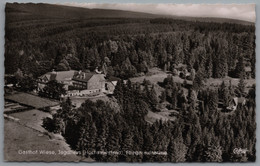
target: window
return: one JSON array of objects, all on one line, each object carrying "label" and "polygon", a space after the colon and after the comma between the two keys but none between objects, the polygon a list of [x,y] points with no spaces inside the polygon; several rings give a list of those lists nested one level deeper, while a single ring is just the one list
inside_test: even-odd
[{"label": "window", "polygon": [[105,90],[108,90],[108,85],[109,84],[105,83]]}]

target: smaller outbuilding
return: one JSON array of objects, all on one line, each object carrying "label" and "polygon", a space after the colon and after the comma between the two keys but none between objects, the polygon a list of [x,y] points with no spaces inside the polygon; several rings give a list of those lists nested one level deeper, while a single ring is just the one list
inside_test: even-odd
[{"label": "smaller outbuilding", "polygon": [[246,99],[243,97],[234,97],[230,102],[228,108],[227,106],[227,110],[233,111],[236,110],[239,105],[244,106],[246,103]]}]

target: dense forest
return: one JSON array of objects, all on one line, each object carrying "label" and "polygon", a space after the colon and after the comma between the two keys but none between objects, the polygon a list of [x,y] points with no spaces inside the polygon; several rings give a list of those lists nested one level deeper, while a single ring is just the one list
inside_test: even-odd
[{"label": "dense forest", "polygon": [[[255,161],[256,126],[255,117],[255,85],[248,87],[245,82],[245,68],[249,66],[251,78],[255,78],[255,27],[253,23],[223,19],[186,19],[141,13],[97,9],[93,10],[87,9],[44,4],[6,4],[5,69],[6,74],[13,74],[18,78],[26,78],[20,86],[27,88],[30,92],[34,87],[27,87],[35,78],[53,69],[60,71],[73,69],[90,71],[98,67],[106,72],[108,76],[115,76],[121,79],[116,86],[113,94],[107,97],[116,101],[119,108],[115,109],[110,103],[100,100],[94,102],[88,99],[78,108],[74,108],[70,98],[62,102],[61,107],[53,117],[44,119],[43,126],[51,132],[61,133],[73,150],[80,152],[82,156],[90,157],[97,161],[158,162],[200,162],[238,162]],[[147,81],[140,83],[131,82],[129,78],[147,74],[150,68],[159,67],[163,71],[173,73],[177,64],[185,64],[191,75],[192,84],[187,84],[187,79],[182,83],[176,83],[171,75],[157,83],[163,89],[159,97],[155,91],[155,87]],[[178,110],[175,121],[164,121],[160,120],[149,124],[145,119],[148,112],[159,112],[162,104],[168,102],[167,109]],[[204,79],[225,77],[239,78],[238,85],[225,82],[213,88],[203,86]],[[236,111],[228,112],[219,109],[220,102],[226,109],[233,97],[241,97],[246,98],[246,103],[238,105]],[[83,153],[92,151],[113,152],[123,152],[118,154],[111,154]],[[236,148],[247,149],[247,153],[233,153]],[[167,152],[166,155],[150,154],[144,152]],[[128,151],[142,152],[138,155],[125,153]],[[125,84],[124,80],[128,80]]]},{"label": "dense forest", "polygon": [[[168,18],[161,18],[158,16],[139,14],[128,14],[129,18],[124,17],[120,18],[120,15],[124,16],[124,13],[119,13],[117,17],[110,18],[108,16],[97,14],[97,18],[89,16],[91,11],[88,12],[89,17],[83,19],[72,17],[76,10],[66,9],[67,15],[62,17],[56,12],[51,16],[42,12],[35,13],[35,9],[54,11],[49,9],[53,5],[29,4],[6,4],[6,18],[5,69],[7,74],[12,74],[17,72],[18,68],[24,73],[36,77],[53,69],[60,70],[80,69],[85,70],[92,70],[98,67],[105,69],[109,75],[113,75],[125,79],[135,76],[139,73],[146,73],[150,67],[157,66],[165,70],[172,70],[174,64],[184,63],[197,72],[204,72],[203,76],[206,78],[212,77],[219,78],[227,76],[240,77],[241,64],[252,68],[252,77],[254,77],[255,69],[255,29],[254,25],[248,23],[240,24],[225,22],[214,22],[191,21]],[[91,13],[98,13],[96,10]]]},{"label": "dense forest", "polygon": [[[231,85],[223,85],[219,87],[219,91],[206,89],[199,91],[198,97],[193,89],[186,98],[182,91],[183,87],[171,81],[166,79],[164,83],[175,97],[171,97],[171,103],[180,109],[178,118],[175,122],[167,121],[169,122],[158,121],[152,124],[147,123],[144,118],[149,110],[156,111],[156,106],[159,102],[163,102],[164,98],[158,99],[153,90],[144,81],[145,87],[142,91],[139,84],[132,84],[130,80],[125,85],[122,80],[116,87],[114,96],[117,100],[121,108],[119,112],[112,108],[110,104],[100,100],[93,102],[89,100],[82,104],[80,108],[74,109],[69,98],[62,103],[62,109],[53,115],[53,119],[47,118],[44,121],[44,127],[53,132],[61,132],[73,149],[78,151],[82,156],[94,158],[97,161],[117,162],[115,161],[139,162],[150,162],[154,161],[159,162],[183,162],[187,161],[192,162],[198,161],[209,162],[240,162],[255,161],[255,132],[256,128],[255,117],[255,89],[250,90],[247,95],[248,99],[247,106],[241,106],[232,114],[226,114],[218,110],[218,99],[223,97],[221,91],[228,91],[228,95],[234,92],[235,88]],[[247,149],[248,153],[233,153],[235,148]],[[150,154],[147,152],[166,152],[166,155]],[[203,98],[203,102],[197,107],[194,105]],[[134,155],[127,152],[142,152]],[[120,152],[120,154],[109,154],[109,152]],[[94,152],[108,152],[106,154],[101,153],[99,154]]]}]

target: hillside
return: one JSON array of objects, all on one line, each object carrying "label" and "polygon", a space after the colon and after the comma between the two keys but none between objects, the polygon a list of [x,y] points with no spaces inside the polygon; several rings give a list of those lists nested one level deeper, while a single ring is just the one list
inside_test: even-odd
[{"label": "hillside", "polygon": [[[76,7],[65,6],[52,4],[45,4],[41,3],[37,4],[31,3],[21,4],[16,3],[10,4],[12,3],[7,3],[6,6],[7,18],[8,16],[7,22],[11,22],[22,19],[52,19],[79,19],[100,18],[152,18],[159,17],[159,16],[151,14],[136,12],[125,11],[117,10],[93,9],[91,9]],[[15,16],[13,15],[19,16],[17,19],[17,17],[13,19],[8,17],[9,16]]]},{"label": "hillside", "polygon": [[[223,47],[226,53],[230,54],[232,58],[227,59],[230,68],[226,71],[231,72],[235,69],[234,59],[238,59],[238,53],[233,50],[243,47],[243,54],[247,56],[247,60],[254,65],[254,59],[252,59],[252,52],[248,52],[254,46],[245,43],[251,43],[254,39],[254,31],[255,27],[252,25],[246,25],[246,21],[241,24],[234,24],[242,21],[218,18],[194,18],[186,17],[166,16],[135,12],[115,10],[93,9],[82,8],[47,4],[38,4],[28,3],[24,4],[12,3],[6,3],[5,46],[5,70],[7,74],[12,74],[16,72],[18,68],[28,75],[32,75],[36,77],[53,69],[58,70],[67,70],[72,69],[77,70],[92,69],[103,65],[106,59],[107,72],[111,75],[126,79],[135,76],[139,73],[148,71],[148,68],[157,67],[161,68],[172,69],[174,63],[185,63],[197,70],[205,52],[210,53],[215,64],[216,58],[221,59],[217,55],[226,56],[221,53],[213,51],[218,47]],[[229,44],[228,49],[224,44],[228,42]],[[204,50],[200,48],[208,48]],[[239,40],[232,40],[236,38]]]},{"label": "hillside", "polygon": [[26,18],[23,16],[28,16],[28,18],[35,19],[51,19],[49,18],[58,19],[78,19],[101,18],[157,18],[161,17],[191,21],[211,22],[224,23],[224,22],[231,23],[243,24],[247,25],[251,25],[254,23],[245,21],[232,19],[222,18],[213,18],[205,17],[201,18],[195,17],[169,16],[171,15],[159,15],[139,12],[125,11],[121,10],[99,9],[91,9],[79,7],[75,7],[59,5],[54,4],[38,3],[39,4],[31,3],[25,3],[27,4],[19,3],[6,3],[6,11],[10,16],[15,15],[21,17],[16,17],[16,19],[10,19],[12,18],[7,19],[7,22],[11,22],[16,20]]}]

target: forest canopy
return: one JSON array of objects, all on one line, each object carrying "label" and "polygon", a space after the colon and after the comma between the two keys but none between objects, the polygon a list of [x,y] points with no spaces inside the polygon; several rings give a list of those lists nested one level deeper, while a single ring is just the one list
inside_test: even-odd
[{"label": "forest canopy", "polygon": [[[125,78],[132,77],[141,72],[146,73],[148,69],[155,66],[168,70],[172,70],[174,64],[182,63],[186,64],[197,71],[207,71],[204,77],[207,78],[211,77],[218,78],[228,76],[239,77],[239,74],[234,74],[239,70],[237,65],[239,60],[243,65],[252,67],[252,75],[254,78],[255,68],[255,26],[251,23],[238,21],[238,23],[225,19],[221,21],[216,19],[217,22],[200,19],[195,20],[189,19],[185,20],[181,20],[177,18],[164,18],[160,16],[149,14],[120,11],[110,11],[110,15],[99,14],[109,12],[109,10],[95,10],[85,9],[75,10],[78,8],[59,6],[54,6],[68,13],[62,15],[57,12],[53,12],[53,6],[46,4],[23,4],[19,5],[6,3],[6,18],[5,71],[8,74],[13,74],[19,69],[27,74],[31,74],[35,77],[52,70],[88,69],[92,70],[105,64],[109,75]],[[85,11],[87,16],[82,16]],[[41,12],[45,10],[50,12]],[[40,12],[36,12],[38,8]]]}]

